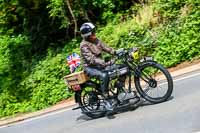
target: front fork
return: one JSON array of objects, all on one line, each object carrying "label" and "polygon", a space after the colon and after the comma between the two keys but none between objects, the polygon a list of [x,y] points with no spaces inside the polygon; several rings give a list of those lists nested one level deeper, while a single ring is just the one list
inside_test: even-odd
[{"label": "front fork", "polygon": [[129,82],[128,80],[129,83],[128,92],[131,93],[131,73],[130,71],[128,75],[129,77]]}]

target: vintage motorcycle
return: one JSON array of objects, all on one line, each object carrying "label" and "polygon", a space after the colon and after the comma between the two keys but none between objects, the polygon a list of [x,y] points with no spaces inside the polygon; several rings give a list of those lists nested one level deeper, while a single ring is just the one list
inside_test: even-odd
[{"label": "vintage motorcycle", "polygon": [[[66,82],[75,92],[75,101],[80,105],[72,110],[81,109],[83,113],[92,118],[96,118],[104,116],[109,112],[116,112],[121,109],[126,109],[132,107],[134,108],[142,99],[146,100],[148,102],[155,104],[163,102],[169,99],[173,91],[173,81],[171,76],[167,69],[160,64],[155,61],[150,57],[146,57],[140,58],[138,53],[139,53],[138,49],[133,48],[127,49],[122,48],[117,52],[115,57],[119,63],[114,64],[106,68],[104,71],[108,72],[110,81],[109,84],[109,88],[108,97],[103,96],[100,89],[100,83],[97,79],[89,78],[83,71],[71,74],[64,77]],[[106,99],[111,103],[113,107],[112,111],[108,111],[105,102]]]}]

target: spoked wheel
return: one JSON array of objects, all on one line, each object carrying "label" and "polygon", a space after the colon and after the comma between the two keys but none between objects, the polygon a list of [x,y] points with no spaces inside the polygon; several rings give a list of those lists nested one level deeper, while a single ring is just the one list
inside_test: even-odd
[{"label": "spoked wheel", "polygon": [[173,89],[173,81],[171,76],[169,72],[161,65],[153,61],[146,61],[141,64],[136,73],[137,73],[135,77],[135,84],[136,88],[141,96],[148,101],[152,102],[153,103],[160,103],[165,101],[171,96]]},{"label": "spoked wheel", "polygon": [[78,98],[78,102],[80,107],[81,105],[81,109],[83,113],[92,118],[98,118],[104,116],[106,112],[105,111],[103,103],[103,99],[102,95],[98,92],[97,92],[95,88],[87,87],[85,89],[80,92],[80,96]]}]

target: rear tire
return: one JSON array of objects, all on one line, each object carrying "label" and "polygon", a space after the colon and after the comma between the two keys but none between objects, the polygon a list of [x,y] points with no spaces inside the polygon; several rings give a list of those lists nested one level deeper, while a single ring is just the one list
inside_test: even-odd
[{"label": "rear tire", "polygon": [[[166,101],[171,95],[173,91],[173,81],[171,76],[167,69],[166,69],[161,65],[154,61],[147,61],[143,62],[139,65],[137,74],[135,76],[134,80],[136,88],[138,92],[143,98],[152,103],[160,103]],[[149,91],[153,90],[152,91],[154,90],[155,92],[156,90],[165,91],[163,95],[159,96],[151,96],[151,94],[149,94]],[[159,87],[158,83],[161,82],[160,86]],[[167,88],[164,90],[163,89],[165,87]],[[159,81],[157,81],[161,79],[163,80]],[[160,79],[155,79],[158,78]],[[156,77],[153,77],[154,76]]]},{"label": "rear tire", "polygon": [[[106,112],[101,109],[102,107],[101,103],[102,103],[101,95],[95,88],[87,86],[87,87],[83,88],[79,93],[78,98],[77,96],[77,101],[80,107],[81,107],[82,113],[83,113],[89,117],[93,118],[93,119],[105,116]],[[86,89],[84,88],[88,88]],[[88,89],[89,88],[89,91]]]}]

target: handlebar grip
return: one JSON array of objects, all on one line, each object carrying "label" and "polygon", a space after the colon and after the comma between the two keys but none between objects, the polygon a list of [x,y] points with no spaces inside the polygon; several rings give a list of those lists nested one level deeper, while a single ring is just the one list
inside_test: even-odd
[{"label": "handlebar grip", "polygon": [[117,50],[116,53],[117,56],[120,57],[126,54],[128,52],[123,48],[121,48]]},{"label": "handlebar grip", "polygon": [[118,54],[123,53],[124,49],[125,48],[121,48],[117,50],[116,51],[117,56]]}]

